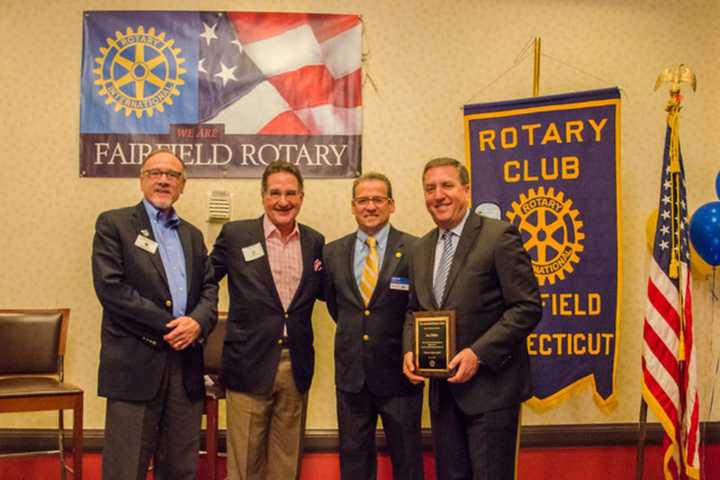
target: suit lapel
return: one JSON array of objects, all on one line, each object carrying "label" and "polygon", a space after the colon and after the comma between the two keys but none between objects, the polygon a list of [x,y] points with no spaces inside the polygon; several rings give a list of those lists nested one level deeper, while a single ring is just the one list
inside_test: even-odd
[{"label": "suit lapel", "polygon": [[358,287],[355,276],[354,261],[355,244],[357,240],[357,233],[347,236],[346,240],[341,243],[340,256],[346,263],[346,268],[342,269],[346,286],[353,296],[357,304],[360,308],[364,308],[364,304],[361,293]]},{"label": "suit lapel", "polygon": [[[389,232],[382,267],[378,276],[378,282],[369,303],[373,303],[378,295],[382,292],[383,286],[389,285],[393,273],[394,273],[402,255],[402,251],[404,244],[401,238],[401,234],[391,226]],[[396,255],[398,252],[400,256]]]},{"label": "suit lapel", "polygon": [[475,243],[475,241],[482,227],[482,217],[471,212],[462,231],[454,256],[446,285],[443,301],[447,298],[460,271],[463,267],[468,255]]},{"label": "suit lapel", "polygon": [[[434,266],[437,241],[439,233],[439,229],[435,228],[429,239],[427,239],[426,243],[416,250],[415,253],[413,262],[417,262],[424,267],[426,274],[421,271],[419,277],[425,279],[424,285],[427,293],[430,298],[430,302],[436,309],[441,307],[437,303],[433,294]],[[420,260],[416,260],[415,257],[420,257]],[[421,292],[417,292],[418,298]]]},{"label": "suit lapel", "polygon": [[304,226],[298,223],[298,228],[300,236],[300,240],[302,260],[302,269],[300,281],[295,292],[288,308],[288,310],[294,306],[295,302],[299,301],[304,286],[307,281],[308,276],[314,273],[314,267],[313,262],[315,259],[313,256],[312,242],[309,233]]},{"label": "suit lapel", "polygon": [[[156,241],[151,224],[143,203],[141,201],[136,207],[131,217],[131,222],[137,234]],[[167,287],[168,286],[168,282],[167,278],[158,247],[155,253],[151,253],[143,250],[143,251],[157,270]]]}]

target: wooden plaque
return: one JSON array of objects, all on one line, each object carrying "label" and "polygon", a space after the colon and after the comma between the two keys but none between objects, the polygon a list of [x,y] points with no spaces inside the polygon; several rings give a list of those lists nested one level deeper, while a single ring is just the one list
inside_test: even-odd
[{"label": "wooden plaque", "polygon": [[450,377],[454,372],[449,371],[448,366],[455,354],[456,343],[455,338],[455,311],[451,310],[444,311],[430,311],[414,312],[414,323],[415,331],[414,354],[416,373],[421,376],[430,377]]}]

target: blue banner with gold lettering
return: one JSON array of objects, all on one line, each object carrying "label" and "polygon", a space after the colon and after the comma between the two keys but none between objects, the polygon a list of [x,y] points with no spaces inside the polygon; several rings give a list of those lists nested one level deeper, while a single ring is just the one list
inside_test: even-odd
[{"label": "blue banner with gold lettering", "polygon": [[620,95],[616,88],[602,90],[465,106],[466,155],[471,177],[473,208],[480,214],[510,221],[519,228],[540,286],[544,307],[543,320],[526,341],[531,360],[533,396],[528,402],[537,412],[555,406],[580,387],[591,386],[597,405],[606,412],[615,404],[615,374],[620,314],[620,171]]}]

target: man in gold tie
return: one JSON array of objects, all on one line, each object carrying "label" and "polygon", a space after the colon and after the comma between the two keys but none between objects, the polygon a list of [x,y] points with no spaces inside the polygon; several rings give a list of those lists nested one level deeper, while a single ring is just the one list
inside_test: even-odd
[{"label": "man in gold tie", "polygon": [[393,228],[388,221],[395,208],[391,183],[385,175],[372,172],[355,179],[351,208],[358,225],[358,230],[327,245],[323,254],[326,273],[326,300],[329,312],[337,324],[335,343],[335,375],[340,448],[341,476],[343,480],[368,480],[376,478],[375,431],[378,415],[381,419],[393,467],[393,478],[404,480],[423,480],[421,432],[422,385],[413,385],[403,376],[401,339],[408,297],[407,261],[411,247],[416,238]]}]

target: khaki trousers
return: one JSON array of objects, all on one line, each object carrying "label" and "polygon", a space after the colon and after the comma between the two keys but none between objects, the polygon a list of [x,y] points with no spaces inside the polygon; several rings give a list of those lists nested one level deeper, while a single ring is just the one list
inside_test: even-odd
[{"label": "khaki trousers", "polygon": [[289,349],[283,349],[271,393],[259,395],[227,390],[228,458],[228,474],[230,480],[290,480],[299,478],[307,399],[307,393],[301,394],[296,388],[292,373]]}]

